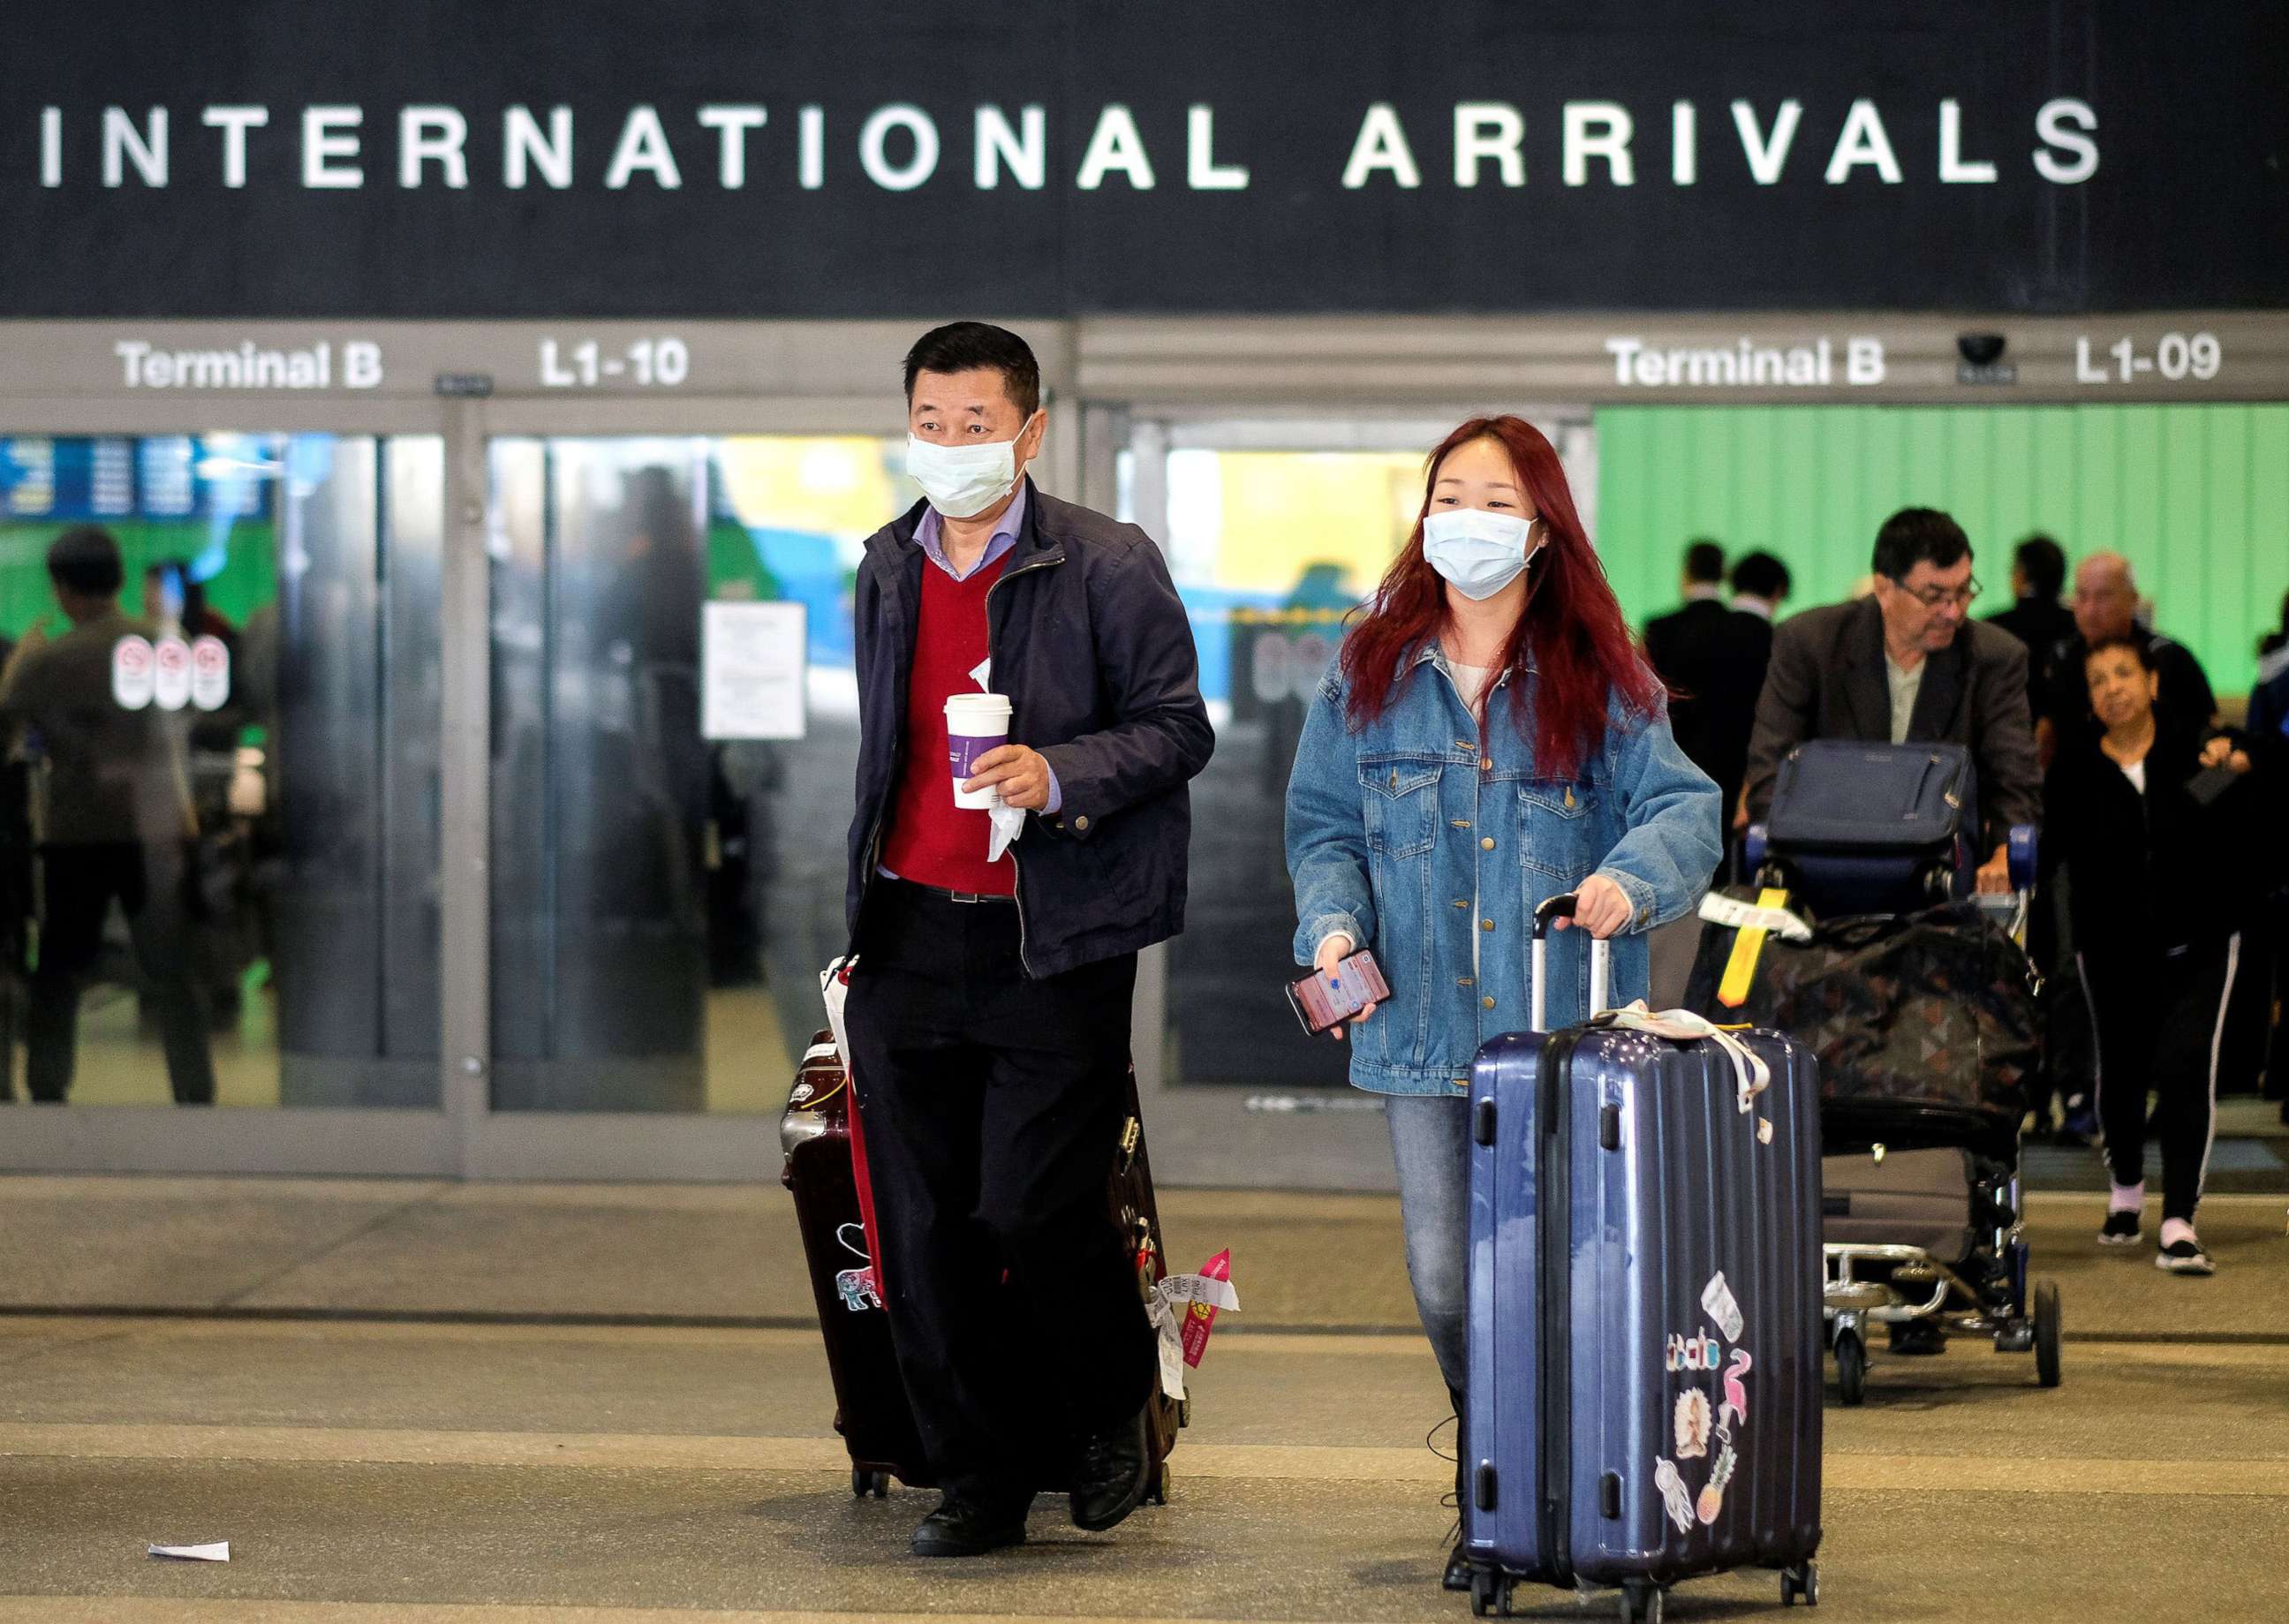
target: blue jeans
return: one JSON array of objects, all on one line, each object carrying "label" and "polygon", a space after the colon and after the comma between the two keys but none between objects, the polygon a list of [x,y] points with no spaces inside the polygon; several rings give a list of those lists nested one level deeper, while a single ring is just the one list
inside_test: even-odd
[{"label": "blue jeans", "polygon": [[1400,1196],[1408,1272],[1420,1318],[1450,1392],[1459,1396],[1464,1389],[1466,1337],[1466,1290],[1469,1243],[1467,1099],[1460,1095],[1394,1095],[1385,1097]]}]

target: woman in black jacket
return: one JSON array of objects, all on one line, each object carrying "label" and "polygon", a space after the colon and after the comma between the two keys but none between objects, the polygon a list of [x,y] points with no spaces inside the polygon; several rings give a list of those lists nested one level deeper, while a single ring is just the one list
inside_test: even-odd
[{"label": "woman in black jacket", "polygon": [[2239,919],[2251,888],[2233,882],[2253,856],[2248,756],[2224,736],[2206,740],[2157,729],[2155,672],[2144,644],[2126,637],[2100,640],[2085,657],[2092,709],[2104,734],[2094,742],[2062,750],[2046,775],[2045,864],[2065,872],[2078,967],[2094,1019],[2100,1121],[2113,1186],[2100,1240],[2126,1246],[2140,1239],[2149,1088],[2157,1096],[2152,1126],[2162,1151],[2165,1190],[2157,1266],[2172,1272],[2207,1275],[2214,1270],[2193,1229],[2213,1136],[2218,1059],[2228,998],[2240,951]]}]

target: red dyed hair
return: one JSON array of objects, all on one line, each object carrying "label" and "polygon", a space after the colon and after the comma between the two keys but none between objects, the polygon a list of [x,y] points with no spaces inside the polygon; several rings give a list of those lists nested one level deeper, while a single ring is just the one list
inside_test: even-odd
[{"label": "red dyed hair", "polygon": [[1408,540],[1344,643],[1339,659],[1349,689],[1346,714],[1354,728],[1379,718],[1413,673],[1400,665],[1442,630],[1448,617],[1445,583],[1424,556],[1423,525],[1440,465],[1455,449],[1480,439],[1494,439],[1504,448],[1547,535],[1529,568],[1528,599],[1503,656],[1503,667],[1515,686],[1534,668],[1531,743],[1538,773],[1570,779],[1603,744],[1609,703],[1617,692],[1630,710],[1646,717],[1659,714],[1665,693],[1639,648],[1583,529],[1557,452],[1542,432],[1518,417],[1474,418],[1455,429],[1427,458],[1424,505]]}]

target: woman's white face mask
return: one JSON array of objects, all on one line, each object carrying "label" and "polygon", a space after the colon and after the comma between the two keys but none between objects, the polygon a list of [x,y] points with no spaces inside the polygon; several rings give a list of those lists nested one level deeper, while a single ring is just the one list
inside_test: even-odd
[{"label": "woman's white face mask", "polygon": [[1427,561],[1447,582],[1472,601],[1483,601],[1498,593],[1523,571],[1543,542],[1528,543],[1535,521],[1476,508],[1460,508],[1427,513],[1423,521],[1424,550]]},{"label": "woman's white face mask", "polygon": [[941,516],[966,520],[987,510],[1009,494],[1018,478],[1014,450],[1030,425],[1030,418],[1012,440],[980,443],[939,444],[909,434],[905,468]]}]

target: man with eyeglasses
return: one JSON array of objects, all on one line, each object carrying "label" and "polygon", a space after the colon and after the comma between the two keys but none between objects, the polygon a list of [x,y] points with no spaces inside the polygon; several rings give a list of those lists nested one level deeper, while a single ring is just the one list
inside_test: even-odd
[{"label": "man with eyeglasses", "polygon": [[1873,553],[1874,591],[1867,598],[1806,611],[1777,628],[1749,752],[1746,799],[1751,819],[1762,818],[1769,806],[1779,761],[1798,744],[1812,739],[1952,742],[1969,747],[1976,770],[1985,858],[1976,874],[1982,893],[2009,890],[2006,833],[2014,824],[2039,822],[2041,776],[2027,693],[2027,649],[2010,633],[1967,617],[1979,591],[1968,538],[1950,515],[1927,508],[1906,508],[1889,517],[1879,529]]}]

